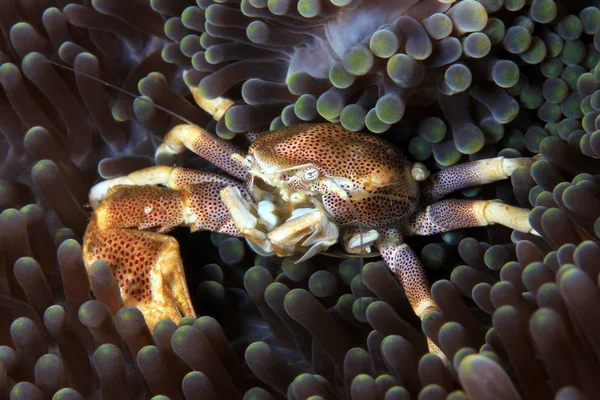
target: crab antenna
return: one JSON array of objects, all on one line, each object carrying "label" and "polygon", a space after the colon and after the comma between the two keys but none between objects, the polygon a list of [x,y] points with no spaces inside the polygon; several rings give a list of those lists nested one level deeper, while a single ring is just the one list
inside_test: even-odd
[{"label": "crab antenna", "polygon": [[137,95],[120,87],[93,76],[84,72],[78,71],[73,68],[44,58],[45,62],[56,66],[73,72],[73,73],[81,75],[93,80],[106,86],[114,89],[120,92],[128,95],[136,99],[139,99],[148,103],[160,110],[174,117],[179,119],[187,124],[194,126],[201,129],[198,125],[182,116],[158,104],[153,101],[148,99],[143,96]]},{"label": "crab antenna", "polygon": [[[42,58],[45,62],[70,71],[76,74],[84,76],[96,82],[100,83],[117,91],[125,94],[135,99],[139,99],[149,104],[173,117],[178,119],[187,124],[207,133],[206,136],[216,144],[220,148],[225,151],[221,142],[205,129],[188,119],[156,103],[151,99],[138,95],[127,90],[84,72],[78,71],[73,68],[47,59],[44,57]],[[220,98],[212,101],[206,100],[202,106],[201,104],[202,109],[212,115],[215,120],[218,120],[233,103],[229,100]],[[214,109],[206,107],[213,101],[215,106]],[[198,101],[196,92],[192,91],[193,94],[196,101]],[[213,111],[217,112],[217,115],[213,114]]]}]

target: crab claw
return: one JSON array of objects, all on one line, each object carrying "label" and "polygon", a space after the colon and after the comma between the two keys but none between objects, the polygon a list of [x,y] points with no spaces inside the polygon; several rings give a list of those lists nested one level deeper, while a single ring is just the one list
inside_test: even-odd
[{"label": "crab claw", "polygon": [[109,265],[119,285],[124,305],[137,307],[143,314],[150,329],[161,319],[169,319],[177,323],[183,316],[195,316],[185,279],[184,271],[177,241],[172,237],[156,232],[136,230],[151,228],[164,232],[183,222],[183,213],[180,192],[152,186],[117,186],[110,189],[110,196],[98,206],[85,233],[83,247],[83,254],[88,273],[93,262],[101,259]]},{"label": "crab claw", "polygon": [[186,282],[178,244],[173,237],[153,232],[122,229],[112,229],[102,230],[98,229],[97,217],[93,216],[85,235],[83,248],[84,260],[88,271],[95,260],[104,260],[109,265],[119,284],[124,305],[137,307],[143,314],[150,329],[161,319],[169,319],[177,323],[184,316],[195,317]]}]

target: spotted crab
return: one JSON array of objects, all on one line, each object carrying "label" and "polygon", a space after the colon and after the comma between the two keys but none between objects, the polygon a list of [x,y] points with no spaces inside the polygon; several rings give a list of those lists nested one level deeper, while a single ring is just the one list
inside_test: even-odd
[{"label": "spotted crab", "polygon": [[[410,235],[429,235],[461,228],[499,223],[519,231],[535,233],[528,222],[528,211],[493,200],[440,200],[450,192],[507,178],[518,167],[531,165],[532,159],[499,157],[455,165],[430,175],[423,164],[410,162],[392,143],[374,135],[350,131],[332,122],[283,127],[274,131],[248,134],[253,141],[247,152],[197,126],[179,125],[170,130],[157,150],[157,157],[164,158],[190,150],[225,171],[227,175],[170,166],[155,166],[96,184],[90,191],[90,204],[95,209],[84,238],[84,260],[88,270],[94,261],[103,260],[109,264],[119,284],[124,304],[139,307],[151,328],[159,320],[165,318],[178,322],[182,316],[195,316],[187,287],[177,241],[165,233],[176,227],[187,226],[192,231],[208,230],[246,238],[251,248],[259,254],[283,256],[300,255],[299,262],[338,246],[349,256],[379,252],[403,288],[415,313],[421,318],[437,309],[421,261],[403,239]],[[440,354],[433,341],[429,341],[430,350]]]}]

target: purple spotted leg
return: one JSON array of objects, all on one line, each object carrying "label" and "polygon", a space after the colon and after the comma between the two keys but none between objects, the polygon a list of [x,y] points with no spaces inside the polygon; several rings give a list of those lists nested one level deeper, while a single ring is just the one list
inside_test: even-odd
[{"label": "purple spotted leg", "polygon": [[[476,161],[451,167],[432,175],[425,183],[423,194],[426,204],[436,202],[423,209],[419,210],[402,222],[401,229],[388,229],[379,231],[379,237],[374,244],[402,286],[415,313],[422,319],[431,312],[440,310],[431,295],[431,289],[421,262],[414,252],[403,240],[403,235],[429,235],[467,227],[483,226],[498,223],[523,232],[533,232],[528,220],[528,211],[492,200],[449,200],[437,201],[451,192],[476,185],[485,184],[508,178],[517,167],[530,166],[533,160],[526,158],[507,159],[503,157]],[[445,358],[442,351],[428,338],[429,351]]]},{"label": "purple spotted leg", "polygon": [[493,224],[500,224],[525,233],[536,233],[528,222],[529,210],[509,205],[493,200],[442,200],[431,205],[422,210],[418,211],[410,217],[404,220],[402,226],[402,232],[406,235],[431,235],[463,228],[485,226]]},{"label": "purple spotted leg", "polygon": [[[424,268],[420,260],[411,248],[405,243],[403,243],[403,235],[397,228],[379,230],[379,238],[375,241],[375,245],[378,249],[390,269],[394,274],[401,285],[415,314],[422,319],[428,314],[433,311],[440,311],[432,297],[431,292],[431,288],[426,276]],[[430,352],[438,355],[445,360],[445,357],[443,353],[432,340],[427,338],[428,346]]]},{"label": "purple spotted leg", "polygon": [[529,211],[501,203],[495,200],[452,200],[436,201],[454,191],[477,185],[485,184],[508,178],[518,168],[523,166],[530,167],[534,159],[528,158],[511,158],[497,157],[490,159],[486,159],[455,165],[434,174],[425,182],[423,193],[425,204],[431,204],[423,210],[418,211],[411,217],[403,221],[402,230],[405,235],[429,235],[467,227],[484,226],[492,224],[501,224],[522,232],[534,233],[528,221]]},{"label": "purple spotted leg", "polygon": [[442,198],[448,194],[455,191],[470,187],[489,183],[510,177],[514,170],[523,166],[530,167],[534,160],[531,158],[514,158],[510,159],[502,157],[481,160],[455,165],[431,175],[429,179],[424,182],[423,197],[426,204],[430,204]]}]

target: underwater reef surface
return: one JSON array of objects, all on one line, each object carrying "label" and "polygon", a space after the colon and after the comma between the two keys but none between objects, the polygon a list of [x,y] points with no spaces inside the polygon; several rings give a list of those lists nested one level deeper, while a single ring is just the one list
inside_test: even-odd
[{"label": "underwater reef surface", "polygon": [[[512,0],[219,0],[81,0],[0,0],[0,399],[449,399],[594,399],[600,391],[600,218],[600,13],[598,1]],[[241,240],[217,234],[176,231],[198,320],[184,318],[179,325],[163,320],[150,333],[138,309],[123,306],[114,277],[104,262],[95,263],[88,279],[81,255],[81,239],[90,215],[86,193],[97,180],[116,177],[154,164],[154,151],[169,128],[181,121],[151,106],[153,101],[226,138],[263,125],[273,128],[305,121],[333,121],[352,129],[379,133],[434,171],[459,162],[497,156],[538,156],[531,169],[519,168],[510,181],[461,191],[466,198],[494,198],[532,209],[530,221],[540,238],[496,226],[458,231],[409,241],[426,265],[441,312],[429,314],[422,324],[412,312],[402,290],[382,261],[318,257],[307,262],[256,256]],[[226,96],[236,103],[217,124],[195,105],[189,87],[206,97]],[[58,62],[145,97],[148,101],[133,98],[84,77],[44,62]],[[449,364],[426,352],[425,334],[445,352]],[[209,168],[200,160],[187,157],[180,161],[190,167]]]}]

